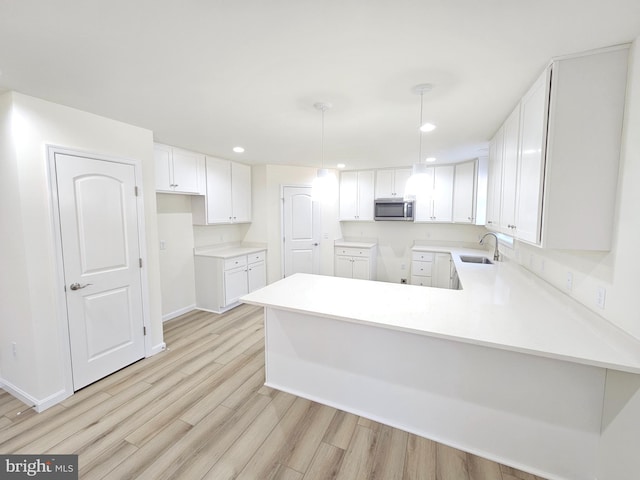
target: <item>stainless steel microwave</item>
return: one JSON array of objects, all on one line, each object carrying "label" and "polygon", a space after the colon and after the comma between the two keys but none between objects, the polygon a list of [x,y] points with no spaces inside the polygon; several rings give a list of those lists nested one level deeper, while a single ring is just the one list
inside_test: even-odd
[{"label": "stainless steel microwave", "polygon": [[406,201],[401,198],[382,198],[374,200],[374,219],[378,221],[414,221],[414,201]]}]

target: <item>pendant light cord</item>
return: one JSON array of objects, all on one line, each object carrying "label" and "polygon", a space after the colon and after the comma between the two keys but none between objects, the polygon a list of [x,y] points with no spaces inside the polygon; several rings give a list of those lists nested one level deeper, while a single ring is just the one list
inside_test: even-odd
[{"label": "pendant light cord", "polygon": [[[421,129],[419,128],[419,153],[418,163],[421,163],[422,159],[422,147],[423,133]],[[423,118],[423,91],[421,91],[420,94],[420,122],[418,127],[422,126]]]}]

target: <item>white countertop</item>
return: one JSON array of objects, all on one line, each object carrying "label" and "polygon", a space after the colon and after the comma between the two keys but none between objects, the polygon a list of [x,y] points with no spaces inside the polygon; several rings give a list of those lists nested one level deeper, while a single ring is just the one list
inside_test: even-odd
[{"label": "white countertop", "polygon": [[336,240],[334,243],[334,247],[343,247],[360,248],[364,248],[369,249],[377,246],[376,242],[364,242],[354,241]]},{"label": "white countertop", "polygon": [[195,249],[193,254],[196,256],[205,256],[225,259],[243,255],[247,255],[263,251],[266,251],[266,247],[234,245],[223,245],[225,246],[213,247],[206,247]]},{"label": "white countertop", "polygon": [[243,302],[367,324],[478,345],[486,346],[640,374],[640,342],[574,300],[519,266],[506,261],[487,265],[460,262],[460,255],[480,255],[491,259],[491,254],[485,250],[424,246],[413,250],[451,252],[463,290],[454,290],[305,274],[296,274],[242,297]]}]

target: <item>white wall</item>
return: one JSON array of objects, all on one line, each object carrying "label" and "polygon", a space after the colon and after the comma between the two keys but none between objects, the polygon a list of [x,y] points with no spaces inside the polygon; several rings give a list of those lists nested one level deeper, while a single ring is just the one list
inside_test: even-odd
[{"label": "white wall", "polygon": [[[149,306],[151,343],[154,347],[162,344],[161,309],[153,159],[153,139],[150,131],[17,93],[7,93],[0,98],[2,157],[0,168],[2,187],[0,209],[2,213],[3,235],[0,262],[3,266],[2,287],[0,291],[0,315],[2,381],[10,390],[24,393],[35,402],[44,402],[67,393],[70,385],[69,372],[64,369],[65,356],[68,360],[68,343],[59,335],[58,300],[51,198],[47,168],[46,146],[50,144],[87,152],[139,160],[142,165],[142,187],[145,206],[145,219],[147,246],[146,271],[150,297]],[[11,351],[12,341],[16,343],[16,356]]]},{"label": "white wall", "polygon": [[[640,265],[640,78],[640,37],[634,43],[630,51],[629,73],[622,139],[621,159],[615,220],[613,246],[610,252],[592,252],[545,250],[519,242],[513,251],[504,250],[508,256],[627,332],[640,340],[640,283],[639,279]],[[606,291],[604,310],[598,307],[595,300],[598,287],[604,287]],[[570,292],[566,287],[567,271],[573,274],[573,286]],[[576,182],[580,177],[580,172],[576,172]],[[599,226],[594,224],[594,231]]]},{"label": "white wall", "polygon": [[162,293],[162,311],[163,321],[187,312],[195,307],[194,263],[193,258],[194,237],[192,224],[191,201],[190,197],[185,195],[157,194],[157,217],[159,242],[164,243],[164,248],[159,251],[161,289]]}]

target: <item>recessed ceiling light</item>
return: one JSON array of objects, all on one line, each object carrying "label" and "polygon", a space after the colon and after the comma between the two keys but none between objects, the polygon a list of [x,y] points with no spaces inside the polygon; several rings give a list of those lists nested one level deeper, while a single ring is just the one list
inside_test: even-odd
[{"label": "recessed ceiling light", "polygon": [[421,125],[420,128],[421,131],[427,133],[425,132],[430,132],[436,129],[436,125],[427,122]]},{"label": "recessed ceiling light", "polygon": [[242,153],[246,150],[244,148],[240,146],[237,146],[233,148],[233,151],[236,153]]},{"label": "recessed ceiling light", "polygon": [[432,163],[436,161],[436,158],[434,157],[428,157],[424,160],[427,162]]},{"label": "recessed ceiling light", "polygon": [[339,169],[343,169],[347,166],[343,163],[339,163],[335,166]]}]

